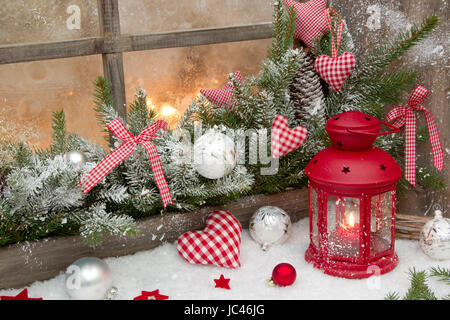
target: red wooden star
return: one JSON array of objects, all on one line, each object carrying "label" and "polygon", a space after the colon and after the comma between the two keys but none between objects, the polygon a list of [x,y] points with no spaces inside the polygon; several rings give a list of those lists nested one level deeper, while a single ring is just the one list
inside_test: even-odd
[{"label": "red wooden star", "polygon": [[222,274],[219,279],[214,279],[215,283],[216,283],[215,288],[219,288],[230,289],[229,283],[230,281],[230,279],[225,279],[223,275],[224,274]]},{"label": "red wooden star", "polygon": [[43,298],[29,298],[28,295],[28,291],[26,287],[25,289],[15,296],[0,296],[0,300],[43,300]]},{"label": "red wooden star", "polygon": [[285,5],[288,7],[293,7],[296,13],[296,24],[294,34],[294,38],[302,40],[308,47],[313,48],[313,41],[316,37],[320,37],[328,32],[328,27],[324,12],[325,12],[327,5],[327,0],[312,0],[304,3],[293,0],[284,0]]},{"label": "red wooden star", "polygon": [[169,296],[159,294],[159,289],[158,289],[154,291],[142,291],[140,296],[135,297],[134,300],[164,300],[169,299]]}]

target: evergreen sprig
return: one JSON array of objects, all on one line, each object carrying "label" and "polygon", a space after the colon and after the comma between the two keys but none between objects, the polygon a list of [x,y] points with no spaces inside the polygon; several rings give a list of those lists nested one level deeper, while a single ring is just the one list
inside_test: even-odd
[{"label": "evergreen sprig", "polygon": [[[444,282],[448,285],[450,285],[450,268],[434,267],[430,269],[429,275],[425,270],[419,271],[412,267],[409,271],[410,282],[410,286],[406,293],[402,298],[398,292],[391,292],[386,295],[385,299],[388,300],[438,300],[435,294],[431,289],[428,283],[429,277],[435,277],[439,280]],[[450,295],[448,295],[442,299],[448,299]]]}]

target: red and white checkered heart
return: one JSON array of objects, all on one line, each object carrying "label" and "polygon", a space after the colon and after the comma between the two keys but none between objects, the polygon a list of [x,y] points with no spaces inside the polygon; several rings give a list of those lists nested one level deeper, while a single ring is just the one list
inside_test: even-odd
[{"label": "red and white checkered heart", "polygon": [[229,212],[225,211],[215,211],[208,216],[204,231],[190,231],[185,233],[178,238],[178,242],[177,249],[182,258],[190,263],[197,264],[210,264],[230,268],[237,268],[241,266],[239,261],[242,227],[238,220]]},{"label": "red and white checkered heart", "polygon": [[299,126],[294,128],[293,129],[289,128],[287,119],[283,115],[278,115],[275,119],[272,125],[271,142],[271,150],[273,158],[277,158],[297,149],[301,145],[303,144],[306,139],[308,135],[307,129],[303,127]]},{"label": "red and white checkered heart", "polygon": [[322,55],[317,58],[315,62],[315,69],[324,80],[332,87],[334,91],[338,92],[342,87],[355,66],[356,62],[355,58],[353,54],[349,52],[346,52],[337,58],[333,58],[326,55]]}]

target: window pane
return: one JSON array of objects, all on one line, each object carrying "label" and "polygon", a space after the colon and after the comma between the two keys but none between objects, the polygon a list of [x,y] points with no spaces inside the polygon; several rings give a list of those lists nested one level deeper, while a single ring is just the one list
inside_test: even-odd
[{"label": "window pane", "polygon": [[3,120],[2,129],[13,125],[21,133],[31,129],[33,133],[29,142],[39,147],[47,147],[52,139],[52,112],[64,109],[66,117],[68,131],[77,133],[89,139],[103,143],[102,131],[97,125],[93,107],[94,80],[103,73],[101,56],[82,57],[42,61],[35,62],[0,65],[0,115]]},{"label": "window pane", "polygon": [[32,42],[39,42],[74,39],[77,38],[99,36],[99,27],[97,5],[97,0],[15,0],[13,1],[1,1],[0,8],[0,44],[6,44]]},{"label": "window pane", "polygon": [[124,53],[124,68],[127,102],[131,103],[136,87],[145,89],[151,104],[159,114],[163,107],[171,106],[177,110],[171,114],[169,119],[165,118],[173,127],[179,117],[199,94],[201,89],[213,89],[222,87],[229,81],[228,74],[240,70],[243,76],[256,75],[260,72],[261,62],[267,55],[271,40],[258,40],[190,47],[163,49]]},{"label": "window pane", "polygon": [[371,202],[371,255],[375,255],[390,249],[391,245],[391,230],[393,203],[393,192],[389,192],[372,197]]},{"label": "window pane", "polygon": [[360,200],[356,198],[333,196],[329,196],[327,200],[327,221],[328,243],[328,251],[329,255],[333,256],[354,258],[359,256],[360,243],[359,239],[360,231]]},{"label": "window pane", "polygon": [[225,26],[251,24],[272,21],[272,1],[238,0],[179,0],[175,2],[171,2],[166,0],[119,0],[119,8],[122,33],[147,33],[178,30],[213,27],[221,27]]}]

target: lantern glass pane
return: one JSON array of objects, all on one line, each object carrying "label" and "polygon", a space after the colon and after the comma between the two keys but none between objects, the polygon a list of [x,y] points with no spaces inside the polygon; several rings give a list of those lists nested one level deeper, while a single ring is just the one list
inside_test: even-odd
[{"label": "lantern glass pane", "polygon": [[311,187],[311,220],[312,218],[311,240],[313,244],[317,249],[318,247],[319,242],[318,221],[318,216],[319,212],[318,207],[318,195],[315,189]]},{"label": "lantern glass pane", "polygon": [[360,199],[356,198],[335,196],[329,196],[327,199],[327,221],[328,243],[328,253],[331,255],[346,258],[355,258],[359,256],[360,244]]},{"label": "lantern glass pane", "polygon": [[371,255],[376,255],[388,250],[391,248],[391,241],[392,235],[391,231],[393,210],[393,191],[392,191],[374,196],[371,200],[371,244],[370,249]]}]

